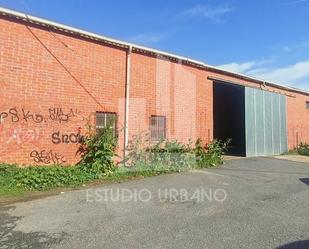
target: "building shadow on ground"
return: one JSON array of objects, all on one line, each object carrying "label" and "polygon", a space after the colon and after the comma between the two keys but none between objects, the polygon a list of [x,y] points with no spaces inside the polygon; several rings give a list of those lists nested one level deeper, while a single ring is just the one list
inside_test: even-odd
[{"label": "building shadow on ground", "polygon": [[303,241],[299,241],[293,242],[279,247],[276,249],[309,249],[309,240],[304,240]]},{"label": "building shadow on ground", "polygon": [[53,244],[57,244],[67,237],[66,233],[62,232],[58,234],[48,234],[44,232],[29,232],[27,233],[15,230],[18,222],[23,217],[12,216],[8,213],[9,209],[14,208],[13,206],[8,208],[0,208],[0,248],[46,248]]},{"label": "building shadow on ground", "polygon": [[[299,180],[304,183],[304,184],[309,185],[309,178],[300,178]],[[309,248],[309,247],[308,246],[308,248]]]}]

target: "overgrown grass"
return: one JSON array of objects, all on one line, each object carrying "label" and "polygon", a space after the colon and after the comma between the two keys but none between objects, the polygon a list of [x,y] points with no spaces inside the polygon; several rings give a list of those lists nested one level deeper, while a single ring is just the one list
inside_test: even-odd
[{"label": "overgrown grass", "polygon": [[79,152],[82,158],[81,162],[75,166],[62,166],[58,165],[48,166],[33,166],[21,168],[16,165],[0,164],[0,196],[12,196],[21,194],[26,191],[41,191],[50,190],[55,188],[68,187],[75,187],[96,180],[106,178],[113,173],[116,169],[114,162],[115,153],[117,145],[116,139],[110,125],[97,131],[90,127],[88,134],[80,147]]},{"label": "overgrown grass", "polygon": [[13,184],[12,183],[11,177],[3,174],[1,174],[0,177],[0,197],[17,197],[22,196],[25,192],[26,190]]},{"label": "overgrown grass", "polygon": [[80,166],[71,166],[73,167],[54,165],[56,166],[50,166],[30,167],[20,168],[15,165],[0,164],[0,188],[3,189],[8,188],[6,189],[29,190],[31,191],[36,190],[48,190],[52,188],[58,187],[71,186],[78,186],[86,182],[87,182],[102,178],[105,174],[101,172],[91,172],[83,170]]},{"label": "overgrown grass", "polygon": [[96,172],[92,171],[90,172],[85,170],[79,166],[58,166],[60,165],[48,166],[31,167],[20,168],[15,165],[4,164],[0,164],[0,197],[5,198],[20,197],[29,192],[48,191],[60,188],[74,188],[79,187],[85,184],[96,182],[97,183],[104,182],[119,182],[127,180],[143,178],[162,174],[171,173],[171,171],[145,170],[141,170],[122,168],[117,169],[112,173],[103,173],[99,171]]},{"label": "overgrown grass", "polygon": [[75,166],[61,166],[57,165],[49,166],[33,166],[20,168],[16,165],[0,164],[0,197],[14,197],[22,195],[26,192],[37,191],[48,191],[56,188],[73,187],[77,187],[94,181],[111,182],[147,177],[164,174],[183,171],[196,168],[212,167],[222,163],[222,158],[227,144],[216,141],[208,145],[203,145],[200,139],[193,146],[190,144],[182,144],[176,141],[161,141],[151,146],[145,147],[139,142],[133,143],[126,163],[128,167],[116,167],[113,159],[115,156],[116,144],[114,136],[109,128],[104,129],[87,137],[81,147],[82,161]]},{"label": "overgrown grass", "polygon": [[223,143],[219,141],[215,140],[210,144],[204,145],[199,138],[193,145],[191,141],[187,144],[183,144],[175,140],[170,141],[168,140],[162,140],[156,143],[146,146],[149,142],[146,135],[145,137],[137,136],[130,144],[128,149],[129,151],[127,162],[131,169],[138,171],[176,172],[185,171],[191,169],[213,167],[223,163],[223,156],[227,149],[226,150],[229,141]]}]

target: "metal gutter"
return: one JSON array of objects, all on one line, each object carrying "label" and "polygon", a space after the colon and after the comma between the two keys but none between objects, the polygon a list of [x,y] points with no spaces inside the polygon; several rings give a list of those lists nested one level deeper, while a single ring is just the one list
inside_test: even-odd
[{"label": "metal gutter", "polygon": [[270,86],[284,90],[290,91],[303,94],[309,96],[309,92],[299,89],[291,87],[284,86],[273,82],[266,81],[250,76],[226,70],[221,69],[217,67],[209,65],[203,62],[195,60],[185,57],[142,46],[131,43],[125,42],[115,39],[110,38],[65,25],[55,22],[23,13],[12,10],[6,8],[0,7],[0,16],[4,16],[30,23],[60,31],[81,36],[89,39],[98,41],[118,47],[126,49],[132,48],[132,51],[142,52],[165,57],[190,65],[194,66],[208,70],[221,73],[243,79]]},{"label": "metal gutter", "polygon": [[[223,78],[218,77],[208,76],[207,79],[208,79],[215,82],[220,82],[235,85],[239,86],[248,87],[256,89],[258,89],[270,92],[279,93],[289,97],[296,98],[296,96],[288,93],[283,93],[278,91],[278,92],[274,90],[268,89],[267,89],[265,85],[261,84],[260,86],[253,86],[249,84],[245,83],[237,82],[238,81],[227,80]],[[277,89],[279,89],[278,86]]]},{"label": "metal gutter", "polygon": [[129,47],[126,53],[126,74],[125,93],[125,119],[124,124],[125,122],[124,129],[124,138],[123,157],[124,167],[126,163],[127,149],[129,141],[129,120],[130,100],[130,92],[131,72],[131,59],[132,47]]}]

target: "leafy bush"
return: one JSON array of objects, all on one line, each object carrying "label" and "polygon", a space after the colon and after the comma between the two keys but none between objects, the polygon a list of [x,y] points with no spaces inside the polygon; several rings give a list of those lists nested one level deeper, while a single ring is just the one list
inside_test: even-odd
[{"label": "leafy bush", "polygon": [[53,166],[49,167],[31,167],[18,170],[14,176],[14,181],[16,181],[17,186],[25,187],[26,189],[35,190],[39,190],[48,189],[52,187],[59,187],[71,185],[77,185],[83,181],[78,173],[77,175],[76,168],[72,167]]},{"label": "leafy bush", "polygon": [[147,148],[149,145],[148,133],[145,134],[141,134],[133,136],[127,148],[128,155],[127,156],[125,159],[125,161],[126,165],[131,166],[137,162],[140,161],[142,161],[146,159],[145,147]]},{"label": "leafy bush", "polygon": [[108,175],[115,170],[114,160],[117,143],[112,129],[107,127],[100,129],[97,133],[93,132],[89,132],[90,135],[86,137],[79,149],[79,153],[83,156],[79,164],[75,166],[61,166],[57,165],[47,166],[40,166],[36,167],[32,166],[28,167],[20,168],[15,165],[0,164],[0,187],[21,188],[28,190],[44,190],[56,187],[73,186],[77,186],[86,182],[102,178],[104,176]]},{"label": "leafy bush", "polygon": [[227,150],[227,147],[230,142],[230,140],[226,141],[227,142],[222,142],[218,140],[214,140],[211,144],[203,145],[201,140],[199,139],[198,139],[195,144],[195,148],[194,149],[196,157],[196,163],[198,168],[202,168],[211,166],[215,166],[223,163],[223,156]]},{"label": "leafy bush", "polygon": [[309,156],[309,144],[305,143],[301,143],[298,147],[297,150],[300,155]]},{"label": "leafy bush", "polygon": [[129,152],[127,160],[131,169],[139,171],[147,171],[145,170],[161,172],[178,172],[194,168],[199,168],[215,166],[222,163],[222,157],[229,142],[223,143],[219,141],[214,141],[208,145],[203,145],[200,139],[197,140],[194,147],[192,147],[191,143],[183,144],[175,140],[171,141],[167,140],[162,140],[153,145],[145,146],[148,142],[148,139],[145,139],[141,136],[136,136],[134,140],[132,140],[128,148]]},{"label": "leafy bush", "polygon": [[56,187],[73,186],[77,186],[83,183],[100,178],[102,174],[101,172],[93,172],[85,171],[83,167],[77,166],[71,166],[73,167],[56,165],[52,166],[42,166],[36,167],[32,166],[23,168],[20,168],[15,165],[0,164],[0,169],[1,174],[0,179],[0,186],[8,186],[13,188],[18,187],[29,190],[45,190],[50,189]]},{"label": "leafy bush", "polygon": [[222,157],[226,149],[227,143],[222,143],[219,141],[214,141],[207,145],[203,145],[201,140],[197,140],[193,147],[191,142],[187,144],[183,144],[175,140],[171,141],[166,140],[162,140],[153,145],[150,144],[148,139],[141,136],[136,136],[129,146],[129,154],[126,163],[131,167],[126,169],[122,168],[116,169],[114,162],[115,152],[117,145],[113,130],[108,126],[95,133],[91,133],[85,139],[78,152],[83,156],[80,163],[75,166],[61,166],[57,165],[19,168],[15,165],[0,164],[0,196],[3,191],[22,190],[48,190],[56,187],[77,186],[87,182],[102,178],[113,180],[150,176],[170,172],[180,172],[188,169],[208,167],[214,166],[222,163]]},{"label": "leafy bush", "polygon": [[78,152],[82,158],[79,166],[83,171],[95,173],[98,172],[102,172],[103,174],[107,174],[112,173],[115,169],[114,159],[116,155],[117,141],[114,132],[111,125],[107,125],[106,127],[98,129],[96,132],[92,129],[89,129],[89,134],[84,140],[80,147]]},{"label": "leafy bush", "polygon": [[190,167],[194,160],[194,156],[187,147],[189,145],[183,145],[175,141],[169,141],[161,140],[156,143],[152,145],[149,143],[148,134],[146,136],[140,135],[134,137],[130,143],[128,147],[129,152],[126,161],[126,165],[130,167],[134,171],[146,172],[146,171],[160,173],[174,171],[178,172]]},{"label": "leafy bush", "polygon": [[16,172],[18,169],[16,165],[5,164],[1,164],[0,162],[0,177],[6,175],[10,175]]}]

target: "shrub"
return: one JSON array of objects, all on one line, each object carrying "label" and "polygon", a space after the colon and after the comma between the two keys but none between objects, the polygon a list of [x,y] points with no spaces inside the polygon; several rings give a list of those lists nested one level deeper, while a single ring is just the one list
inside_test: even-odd
[{"label": "shrub", "polygon": [[195,142],[195,147],[194,151],[195,151],[197,167],[202,168],[204,167],[215,166],[223,163],[223,156],[227,150],[227,147],[230,142],[230,140],[225,141],[227,142],[222,142],[218,140],[215,140],[209,144],[205,145],[203,145],[201,140],[199,139]]},{"label": "shrub", "polygon": [[84,140],[80,147],[78,152],[82,158],[79,164],[79,168],[86,172],[91,172],[95,174],[98,172],[102,172],[102,174],[108,174],[114,171],[115,169],[114,159],[116,155],[117,141],[114,132],[111,125],[107,125],[106,127],[98,129],[96,132],[91,128],[89,128],[89,134]]},{"label": "shrub", "polygon": [[13,188],[17,187],[22,188],[28,190],[45,190],[50,189],[56,187],[73,186],[77,186],[82,184],[82,183],[97,179],[101,177],[101,172],[97,172],[97,173],[85,171],[79,166],[71,166],[73,167],[56,165],[52,166],[42,166],[36,167],[32,166],[23,168],[20,168],[15,165],[2,164],[0,167],[0,186],[5,186]]},{"label": "shrub", "polygon": [[28,190],[46,190],[56,187],[73,186],[77,186],[89,181],[99,179],[106,175],[108,175],[115,170],[114,160],[117,143],[112,129],[107,127],[100,129],[97,133],[93,132],[89,132],[89,134],[81,145],[78,152],[81,154],[82,158],[79,164],[75,166],[64,166],[56,165],[46,166],[18,168],[16,165],[0,164],[0,186],[12,188],[18,187]]},{"label": "shrub", "polygon": [[87,182],[101,178],[115,180],[130,177],[148,176],[171,172],[180,172],[188,169],[208,167],[217,165],[222,163],[222,156],[226,149],[227,143],[222,143],[219,141],[214,141],[208,145],[203,145],[200,139],[192,147],[192,143],[183,144],[175,140],[171,141],[166,140],[162,140],[153,145],[149,145],[149,140],[140,136],[136,136],[134,141],[131,142],[129,148],[129,155],[127,159],[130,168],[119,169],[115,172],[114,160],[116,147],[116,140],[112,129],[107,127],[100,130],[97,134],[91,133],[85,139],[79,151],[83,158],[77,166],[58,166],[60,165],[18,168],[16,165],[0,164],[0,196],[2,190],[9,191],[16,189],[35,190],[46,190],[57,187],[77,186]]},{"label": "shrub", "polygon": [[126,160],[127,164],[132,170],[139,171],[147,171],[160,173],[167,172],[178,172],[190,167],[194,161],[194,156],[191,152],[188,145],[184,145],[176,141],[161,140],[154,144],[150,145],[147,133],[145,138],[143,135],[138,135],[131,141],[128,147],[129,152]]},{"label": "shrub", "polygon": [[144,171],[146,170],[162,172],[166,171],[171,172],[178,172],[194,168],[199,168],[215,166],[222,163],[222,157],[229,142],[223,143],[219,141],[214,141],[208,145],[203,145],[200,139],[197,140],[194,147],[192,147],[191,143],[183,144],[175,140],[170,141],[168,140],[162,140],[153,145],[148,146],[148,139],[146,139],[141,136],[136,136],[128,148],[129,152],[127,160],[131,169],[139,171]]},{"label": "shrub", "polygon": [[41,190],[48,189],[52,187],[59,187],[71,185],[78,185],[78,183],[82,182],[80,175],[76,175],[76,168],[72,167],[54,166],[49,167],[45,166],[43,167],[34,167],[24,168],[17,171],[13,178],[16,182],[17,186],[21,186],[31,190]]},{"label": "shrub", "polygon": [[305,143],[300,143],[300,145],[299,145],[297,150],[300,155],[309,156],[309,144]]},{"label": "shrub", "polygon": [[146,159],[145,147],[148,147],[149,145],[148,133],[142,134],[136,135],[133,136],[132,139],[128,145],[127,150],[128,154],[126,158],[125,157],[125,162],[127,166],[131,166],[136,163],[134,162],[142,161]]}]

